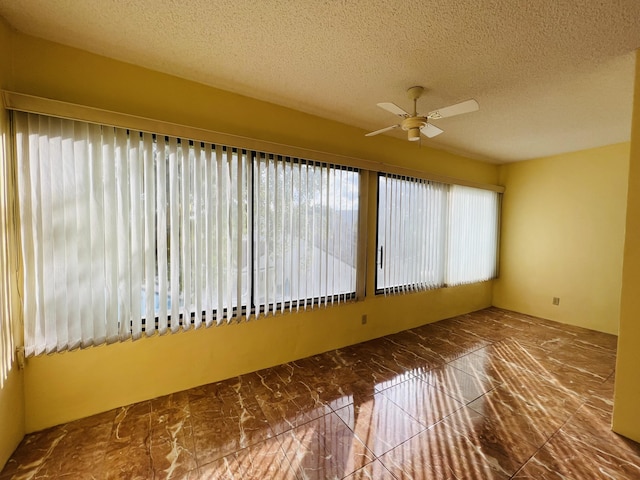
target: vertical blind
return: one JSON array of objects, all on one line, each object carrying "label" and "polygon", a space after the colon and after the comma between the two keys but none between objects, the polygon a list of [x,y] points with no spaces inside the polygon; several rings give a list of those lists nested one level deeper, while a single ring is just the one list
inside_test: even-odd
[{"label": "vertical blind", "polygon": [[498,223],[499,195],[495,192],[463,186],[451,185],[449,189],[448,214],[448,228],[445,285],[457,285],[488,280],[495,277],[497,273]]},{"label": "vertical blind", "polygon": [[306,308],[314,304],[338,303],[352,297],[355,292],[359,185],[359,174],[354,170],[257,153],[254,165],[256,178],[254,203],[255,229],[254,295],[258,313]]},{"label": "vertical blind", "polygon": [[349,169],[152,134],[44,116],[15,112],[16,142],[24,279],[25,353],[29,355],[52,352],[178,330],[223,323],[237,317],[341,301],[354,296],[358,207],[358,172]]},{"label": "vertical blind", "polygon": [[414,291],[439,287],[443,285],[444,269],[443,259],[445,252],[444,232],[446,227],[446,217],[447,185],[419,179],[381,175],[379,179],[378,196],[378,255],[377,288],[383,289],[388,293],[395,290],[404,291]]},{"label": "vertical blind", "polygon": [[497,272],[497,252],[499,196],[496,192],[481,189],[445,184],[412,178],[380,174],[378,185],[378,203],[376,290],[386,293],[420,290],[483,281],[494,278]]}]

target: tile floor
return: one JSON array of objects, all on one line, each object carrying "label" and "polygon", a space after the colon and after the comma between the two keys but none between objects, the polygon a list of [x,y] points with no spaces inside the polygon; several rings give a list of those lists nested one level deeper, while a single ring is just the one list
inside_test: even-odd
[{"label": "tile floor", "polygon": [[28,435],[0,474],[0,480],[42,478],[98,479],[408,479],[563,479],[640,479],[640,445],[610,432],[616,345],[617,337],[492,308],[286,364],[118,409]]}]

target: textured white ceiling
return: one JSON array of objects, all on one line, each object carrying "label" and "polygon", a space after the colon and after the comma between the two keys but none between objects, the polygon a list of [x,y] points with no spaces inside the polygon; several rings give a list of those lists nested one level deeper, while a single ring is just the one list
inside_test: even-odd
[{"label": "textured white ceiling", "polygon": [[376,107],[377,102],[390,101],[410,110],[405,90],[415,84],[427,87],[418,109],[424,112],[474,97],[479,102],[481,111],[435,122],[446,133],[422,142],[437,148],[499,163],[522,160],[621,142],[629,140],[633,92],[635,49],[640,47],[640,0],[425,0],[421,1],[387,0],[190,0],[0,0],[0,14],[16,29],[32,35],[363,128],[363,133],[396,123],[396,117]]}]

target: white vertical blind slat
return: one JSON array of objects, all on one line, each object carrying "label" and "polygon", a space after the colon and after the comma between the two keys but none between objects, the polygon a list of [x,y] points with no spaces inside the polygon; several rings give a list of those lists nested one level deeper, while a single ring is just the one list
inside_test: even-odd
[{"label": "white vertical blind slat", "polygon": [[[205,278],[205,287],[206,291],[204,304],[205,312],[205,323],[208,328],[214,321],[213,313],[216,312],[216,320],[222,319],[223,315],[225,293],[224,289],[225,285],[222,265],[225,263],[226,259],[223,255],[222,245],[225,233],[223,227],[223,221],[222,217],[224,192],[219,191],[225,187],[222,182],[223,174],[223,152],[221,147],[217,146],[213,152],[211,144],[205,144],[205,183],[203,187],[203,191],[206,199],[205,204],[206,228],[204,240],[205,246],[205,253],[203,257],[204,267],[206,271]],[[210,185],[217,185],[217,189],[206,188]]]},{"label": "white vertical blind slat", "polygon": [[288,279],[290,300],[289,303],[289,310],[291,313],[293,306],[293,301],[297,299],[294,293],[295,288],[294,281],[294,261],[293,257],[295,249],[294,223],[293,200],[295,196],[295,175],[294,164],[289,163],[289,169],[290,189],[288,193],[289,197],[288,214],[288,229],[287,236],[290,240],[288,244],[289,250],[287,257],[286,273]]},{"label": "white vertical blind slat", "polygon": [[243,164],[243,153],[238,151],[237,161],[236,188],[236,196],[237,200],[236,205],[237,225],[234,230],[236,237],[236,262],[235,277],[237,282],[236,291],[236,296],[237,316],[240,317],[242,313],[243,301],[243,250],[244,244],[243,239],[244,225],[243,204],[244,198],[243,177],[244,173]]},{"label": "white vertical blind slat", "polygon": [[[310,283],[311,279],[309,274],[312,268],[312,258],[314,247],[311,234],[312,228],[312,218],[310,219],[309,211],[311,207],[312,203],[310,195],[310,169],[308,164],[304,164],[304,197],[306,201],[304,205],[304,244],[306,248],[301,249],[305,268],[304,272],[300,272],[303,279],[304,298],[310,298],[313,303],[314,295],[310,288]],[[307,310],[307,301],[304,304],[304,310]]]},{"label": "white vertical blind slat", "polygon": [[128,141],[126,131],[118,128],[115,132],[115,146],[114,150],[115,160],[116,192],[117,243],[117,293],[117,326],[109,321],[109,334],[108,343],[126,339],[131,331],[130,324],[136,313],[132,309],[131,298],[133,279],[133,269],[129,269],[129,265],[133,266],[131,251],[133,242],[132,226],[135,222],[130,200],[130,184],[122,180],[129,178],[133,180],[129,170]]},{"label": "white vertical blind slat", "polygon": [[[47,182],[54,198],[62,199],[62,201],[50,206],[50,219],[45,222],[51,222],[53,261],[53,275],[49,282],[54,301],[55,323],[53,327],[56,333],[56,347],[51,346],[49,352],[65,348],[69,341],[69,329],[79,330],[79,324],[68,325],[65,320],[68,310],[67,292],[73,288],[72,282],[76,279],[67,275],[67,255],[55,255],[55,253],[66,251],[66,240],[71,234],[70,214],[65,196],[65,191],[70,193],[75,189],[74,180],[69,177],[65,183],[65,176],[73,177],[72,154],[72,140],[64,135],[69,133],[68,129],[64,129],[60,119],[51,119],[52,129],[49,139],[49,153],[54,160],[47,168]],[[62,164],[62,169],[56,166]]]},{"label": "white vertical blind slat", "polygon": [[105,230],[104,241],[104,259],[105,277],[104,281],[105,287],[105,310],[104,315],[105,341],[110,344],[117,339],[118,335],[117,323],[109,320],[118,317],[118,264],[119,260],[118,235],[118,216],[116,171],[118,159],[116,157],[116,138],[114,129],[105,127],[103,131],[104,139],[102,146],[102,156],[101,161],[102,175],[104,179],[104,226]]},{"label": "white vertical blind slat", "polygon": [[[330,190],[331,185],[329,172],[324,167],[321,171],[326,181],[326,186],[324,190],[324,200],[321,211],[322,213],[322,225],[324,226],[324,230],[323,253],[329,251],[330,226],[330,222],[328,216],[328,210]],[[322,257],[322,262],[324,266],[324,271],[322,277],[324,298],[323,302],[325,307],[327,306],[329,293],[329,271],[328,264],[329,256],[325,253]]]},{"label": "white vertical blind slat", "polygon": [[[67,251],[66,255],[56,255],[55,263],[57,267],[55,289],[57,318],[56,325],[58,340],[57,349],[76,348],[80,345],[80,339],[82,335],[82,323],[80,319],[80,296],[90,297],[90,291],[86,286],[87,274],[90,269],[86,252],[82,251],[85,244],[79,245],[77,233],[78,223],[77,216],[86,219],[87,198],[84,188],[78,186],[79,180],[76,176],[76,169],[86,167],[87,158],[86,151],[81,148],[75,151],[76,145],[73,122],[60,121],[55,123],[61,127],[61,147],[58,153],[63,164],[63,169],[55,169],[55,162],[52,166],[52,186],[53,190],[61,189],[56,195],[61,194],[65,202],[54,206],[62,210],[62,215],[54,215],[54,238],[58,243],[55,251]],[[80,198],[79,202],[67,202],[67,198],[71,199],[76,196]],[[85,280],[85,284],[80,287],[80,276]],[[78,131],[78,137],[82,137],[82,132]]]},{"label": "white vertical blind slat", "polygon": [[266,193],[264,205],[264,216],[266,225],[264,242],[265,248],[264,254],[265,256],[264,268],[265,268],[264,292],[265,298],[264,302],[265,306],[265,315],[275,312],[275,297],[274,293],[275,285],[275,269],[271,269],[271,256],[274,255],[275,233],[274,216],[270,214],[275,201],[275,186],[274,175],[272,171],[272,158],[266,155],[265,159]]},{"label": "white vertical blind slat", "polygon": [[279,220],[279,227],[277,230],[277,239],[276,244],[278,251],[276,268],[278,275],[276,278],[276,283],[278,294],[277,301],[280,308],[280,313],[284,312],[285,306],[284,290],[285,288],[285,247],[284,243],[285,235],[285,213],[286,209],[285,204],[285,188],[286,164],[280,156],[276,164],[276,172],[277,198],[276,209],[277,223]]},{"label": "white vertical blind slat", "polygon": [[145,307],[144,311],[145,325],[145,332],[146,336],[150,336],[154,334],[155,330],[155,306],[156,262],[155,263],[156,237],[155,206],[156,201],[154,175],[155,174],[152,135],[148,133],[143,133],[142,152],[144,172],[143,174],[144,184],[144,275]]},{"label": "white vertical blind slat", "polygon": [[203,290],[205,285],[203,281],[204,263],[204,227],[207,219],[204,215],[202,187],[204,170],[203,165],[203,153],[199,142],[194,143],[192,184],[194,185],[193,193],[194,215],[194,226],[192,243],[193,259],[192,267],[193,271],[193,297],[195,316],[194,323],[194,327],[198,328],[202,325],[203,315]]},{"label": "white vertical blind slat", "polygon": [[319,306],[321,301],[320,292],[319,273],[315,273],[320,270],[316,266],[316,262],[320,262],[317,258],[317,252],[319,249],[316,233],[317,229],[317,215],[313,214],[316,207],[317,199],[313,197],[315,183],[316,185],[319,169],[311,168],[311,184],[307,186],[312,190],[307,192],[309,200],[310,222],[311,226],[310,249],[311,254],[309,271],[307,275],[309,282],[308,287],[311,291],[309,293],[315,304],[316,300]]},{"label": "white vertical blind slat", "polygon": [[[180,245],[181,249],[182,269],[182,292],[183,302],[181,310],[183,328],[186,330],[191,327],[191,314],[193,310],[192,273],[193,246],[191,233],[192,229],[192,216],[194,212],[192,208],[192,168],[193,164],[188,142],[183,140],[180,145],[181,185],[181,240]],[[198,317],[197,309],[195,317]]]},{"label": "white vertical blind slat", "polygon": [[184,205],[180,200],[180,192],[178,150],[177,139],[172,136],[169,140],[168,160],[169,198],[169,233],[170,237],[169,246],[169,262],[170,306],[171,331],[175,333],[179,330],[180,324],[181,295],[180,288],[181,272],[184,270],[181,264],[180,235],[182,232],[182,225],[180,219],[180,210],[184,209]]},{"label": "white vertical blind slat", "polygon": [[254,221],[252,205],[253,205],[253,192],[251,188],[253,184],[253,179],[254,171],[252,167],[252,160],[249,152],[244,152],[243,157],[245,164],[244,170],[246,173],[244,186],[246,193],[246,201],[245,206],[246,210],[245,219],[246,236],[245,240],[246,256],[246,261],[244,269],[246,273],[246,280],[243,292],[244,298],[243,304],[246,306],[246,318],[249,319],[252,313],[251,296],[252,275],[251,274],[254,260],[253,243],[253,229]]},{"label": "white vertical blind slat", "polygon": [[[338,221],[337,228],[338,232],[334,239],[334,243],[337,253],[337,268],[334,267],[334,291],[340,292],[340,287],[341,280],[346,272],[343,271],[342,252],[343,245],[342,232],[342,218],[340,214],[337,219]],[[343,169],[338,169],[337,171],[339,178],[336,184],[336,188],[339,193],[333,200],[337,204],[336,208],[337,212],[342,212],[344,209],[343,199],[345,195],[343,179]],[[338,292],[337,299],[337,303],[340,304],[341,295]]]},{"label": "white vertical blind slat", "polygon": [[156,180],[156,212],[155,216],[156,222],[156,254],[157,276],[157,289],[154,287],[154,307],[157,290],[157,312],[158,324],[157,329],[160,334],[165,334],[168,329],[167,305],[168,303],[168,260],[167,256],[168,252],[167,231],[167,210],[166,187],[167,183],[166,164],[167,147],[164,137],[158,136],[156,142],[156,153],[154,157]]},{"label": "white vertical blind slat", "polygon": [[[305,209],[300,204],[298,208],[296,234],[297,232],[297,254],[295,257],[295,263],[298,267],[298,271],[296,285],[296,311],[300,311],[301,301],[305,298],[305,294],[302,289],[302,280],[303,274],[302,269],[304,265],[303,254],[304,231],[306,231],[306,225],[303,219]],[[303,181],[303,163],[299,161],[297,164],[297,178],[298,192],[302,198],[304,190]]]},{"label": "white vertical blind slat", "polygon": [[[254,227],[257,234],[252,235],[254,239],[252,243],[254,244],[253,273],[252,279],[254,292],[262,291],[261,287],[262,283],[262,272],[263,246],[260,240],[260,234],[263,230],[263,224],[264,217],[259,210],[260,200],[263,194],[262,181],[255,182],[255,194],[250,205],[254,205],[251,211],[256,211],[256,215],[254,222],[256,223]],[[262,179],[262,159],[254,153],[251,153],[254,160],[252,169],[254,178]],[[255,304],[255,313],[256,319],[260,317],[260,310],[259,306]],[[261,302],[255,301],[258,305]]]},{"label": "white vertical blind slat", "polygon": [[39,255],[35,248],[36,244],[34,238],[38,238],[39,215],[36,205],[32,202],[32,198],[37,199],[40,193],[38,176],[33,173],[39,163],[34,158],[37,154],[37,142],[34,136],[30,134],[33,117],[21,114],[17,114],[15,119],[16,133],[15,145],[17,157],[22,160],[18,163],[18,188],[21,213],[24,220],[20,223],[21,229],[21,241],[23,268],[25,272],[32,272],[34,275],[23,275],[24,319],[34,319],[30,322],[25,321],[25,355],[40,354],[44,349],[43,337],[40,333],[42,323],[44,319],[38,310],[39,300],[41,289],[39,283],[34,280],[40,276]]},{"label": "white vertical blind slat", "polygon": [[[90,279],[88,283],[91,291],[91,305],[87,305],[88,318],[81,321],[87,322],[83,329],[81,341],[83,347],[104,343],[106,338],[107,306],[107,293],[106,250],[105,241],[107,234],[108,225],[105,219],[104,189],[108,184],[108,176],[104,175],[103,168],[104,160],[102,156],[103,152],[102,130],[100,126],[91,123],[88,127],[88,147],[89,159],[86,174],[83,178],[89,188],[87,192],[89,199],[87,212],[91,233],[91,238],[88,262],[90,266]],[[77,233],[81,239],[83,226],[79,225]],[[81,302],[81,307],[85,307],[86,302]],[[109,258],[118,258],[112,254]]]},{"label": "white vertical blind slat", "polygon": [[225,262],[224,273],[225,285],[221,288],[226,292],[225,311],[225,320],[230,321],[233,317],[233,303],[235,279],[232,276],[234,270],[233,265],[235,258],[235,239],[237,232],[231,223],[235,220],[234,210],[237,203],[232,201],[235,169],[233,164],[235,164],[231,149],[227,147],[225,161],[223,165],[224,181],[226,187],[223,208],[224,213],[223,223],[225,234],[225,242],[223,246]]}]

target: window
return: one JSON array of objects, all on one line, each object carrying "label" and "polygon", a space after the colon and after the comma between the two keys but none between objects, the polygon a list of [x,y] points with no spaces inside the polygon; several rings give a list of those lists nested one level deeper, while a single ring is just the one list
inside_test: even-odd
[{"label": "window", "polygon": [[429,289],[487,280],[495,277],[497,260],[498,220],[499,197],[496,192],[463,186],[445,184],[418,179],[380,174],[378,182],[378,211],[376,288],[378,292],[388,293]]},{"label": "window", "polygon": [[377,290],[394,291],[418,290],[441,287],[444,282],[444,269],[447,185],[427,181],[389,175],[380,175],[378,185],[378,263],[376,283]]},{"label": "window", "polygon": [[457,285],[476,282],[485,281],[495,277],[497,273],[498,225],[499,195],[495,192],[487,190],[456,185],[450,185],[448,203],[447,258],[445,281],[446,285]]},{"label": "window", "polygon": [[27,356],[120,340],[219,323],[240,317],[343,301],[355,297],[359,174],[355,169],[110,127],[44,116],[15,112],[16,140],[22,244],[24,268],[25,349]]},{"label": "window", "polygon": [[253,207],[254,221],[254,249],[256,256],[253,275],[255,303],[261,312],[306,307],[313,303],[334,303],[354,296],[356,281],[356,248],[357,238],[359,174],[352,169],[335,167],[294,159],[287,159],[265,154],[256,154],[254,165],[255,186]]}]

